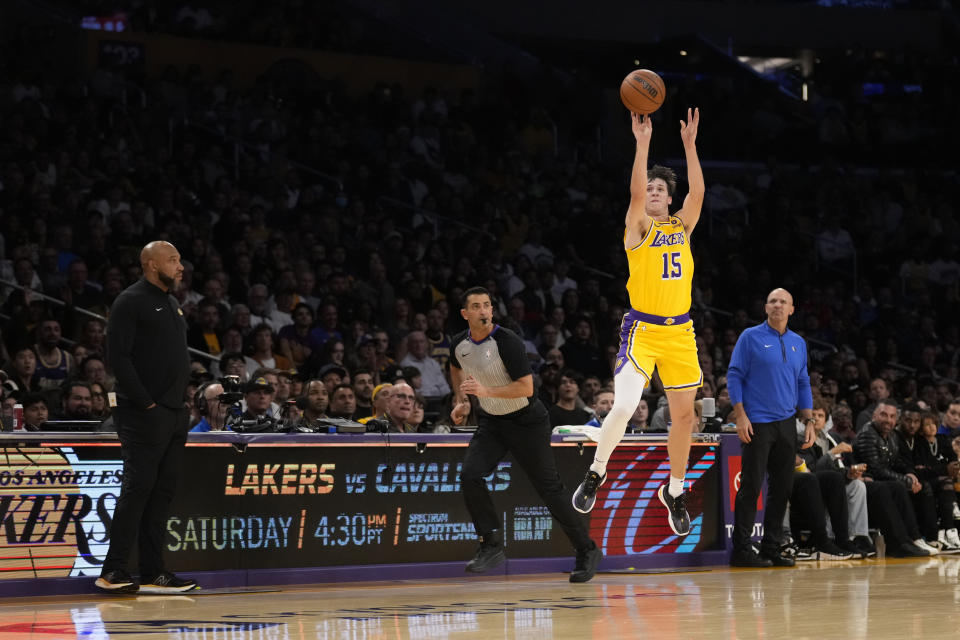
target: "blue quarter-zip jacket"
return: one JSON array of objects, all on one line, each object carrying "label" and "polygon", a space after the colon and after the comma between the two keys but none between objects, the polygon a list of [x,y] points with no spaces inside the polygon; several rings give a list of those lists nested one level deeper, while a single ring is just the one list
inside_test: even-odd
[{"label": "blue quarter-zip jacket", "polygon": [[807,367],[807,347],[802,337],[788,329],[782,336],[765,321],[759,325],[744,330],[739,337],[733,352],[727,375],[728,390],[732,404],[742,402],[747,416],[751,422],[766,423],[787,419],[799,410],[812,408],[812,396]]}]

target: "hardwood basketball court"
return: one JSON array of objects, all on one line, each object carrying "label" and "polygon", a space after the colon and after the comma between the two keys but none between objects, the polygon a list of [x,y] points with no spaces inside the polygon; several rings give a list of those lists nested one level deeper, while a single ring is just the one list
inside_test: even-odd
[{"label": "hardwood basketball court", "polygon": [[573,586],[562,573],[439,580],[421,580],[266,588],[237,593],[203,590],[178,596],[79,596],[5,600],[0,606],[0,637],[5,640],[79,638],[94,640],[168,637],[186,640],[303,640],[307,639],[498,638],[526,639],[573,638],[830,638],[857,639],[951,637],[960,629],[960,557],[943,556],[927,559],[802,563],[791,569],[732,569],[724,567],[676,573],[599,573],[591,583]]}]

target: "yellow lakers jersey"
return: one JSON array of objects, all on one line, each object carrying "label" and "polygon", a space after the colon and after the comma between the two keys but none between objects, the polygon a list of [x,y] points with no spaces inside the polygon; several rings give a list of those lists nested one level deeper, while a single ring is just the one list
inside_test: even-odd
[{"label": "yellow lakers jersey", "polygon": [[694,265],[688,236],[680,219],[671,215],[666,222],[653,221],[643,240],[634,247],[625,247],[629,268],[627,289],[631,305],[636,311],[666,317],[680,315],[689,311],[691,304],[692,281]]}]

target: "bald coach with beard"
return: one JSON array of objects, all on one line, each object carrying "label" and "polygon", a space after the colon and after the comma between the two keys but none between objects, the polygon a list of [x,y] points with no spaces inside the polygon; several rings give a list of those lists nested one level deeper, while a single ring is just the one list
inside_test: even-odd
[{"label": "bald coach with beard", "polygon": [[[164,568],[163,547],[168,509],[180,474],[189,416],[183,400],[187,385],[190,366],[187,348],[185,319],[177,301],[172,294],[181,281],[183,270],[178,250],[169,242],[155,241],[145,245],[140,255],[143,277],[120,294],[112,305],[107,332],[108,359],[117,380],[117,407],[114,415],[124,463],[122,484],[110,531],[110,547],[95,586],[106,592],[180,593],[197,587],[196,581],[179,578]],[[139,581],[132,577],[127,567],[134,539],[138,539]]]}]

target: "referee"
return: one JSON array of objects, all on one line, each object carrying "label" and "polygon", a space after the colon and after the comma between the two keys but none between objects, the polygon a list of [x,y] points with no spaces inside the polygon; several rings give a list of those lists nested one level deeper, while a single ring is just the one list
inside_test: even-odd
[{"label": "referee", "polygon": [[[735,500],[732,565],[754,567],[793,566],[794,558],[781,553],[784,514],[791,491],[797,445],[796,415],[798,408],[806,424],[803,448],[811,447],[815,438],[811,388],[807,368],[807,348],[804,339],[787,328],[788,319],[794,310],[792,294],[779,287],[768,295],[765,307],[767,319],[764,323],[744,330],[738,339],[731,358],[727,382],[738,434],[742,443],[742,466],[740,487]],[[764,531],[759,554],[754,550],[751,541],[757,502],[765,469],[768,473],[769,487],[764,517]]]},{"label": "referee", "polygon": [[452,338],[450,357],[452,385],[458,401],[451,414],[454,424],[460,424],[471,410],[467,394],[479,398],[478,427],[469,445],[463,464],[461,479],[465,501],[480,541],[479,550],[466,567],[468,572],[482,573],[505,562],[503,544],[496,534],[501,524],[484,480],[509,451],[527,474],[535,488],[576,549],[576,563],[569,582],[588,582],[596,572],[602,553],[590,537],[581,516],[575,511],[560,479],[550,441],[551,430],[547,410],[534,395],[533,375],[522,341],[516,334],[493,323],[491,299],[488,290],[476,286],[463,293],[462,317],[467,320],[470,329]]},{"label": "referee", "polygon": [[[145,246],[140,255],[143,277],[120,294],[112,305],[107,332],[108,359],[117,380],[117,406],[115,414],[124,465],[121,492],[117,502],[110,531],[110,547],[95,586],[107,592],[180,593],[197,587],[196,581],[179,578],[165,569],[162,554],[168,507],[175,491],[188,429],[188,415],[184,400],[190,366],[187,348],[185,319],[176,299],[170,294],[182,280],[183,268],[178,250],[168,242],[154,241]],[[134,539],[138,539],[139,583],[128,573],[127,564]]]}]

